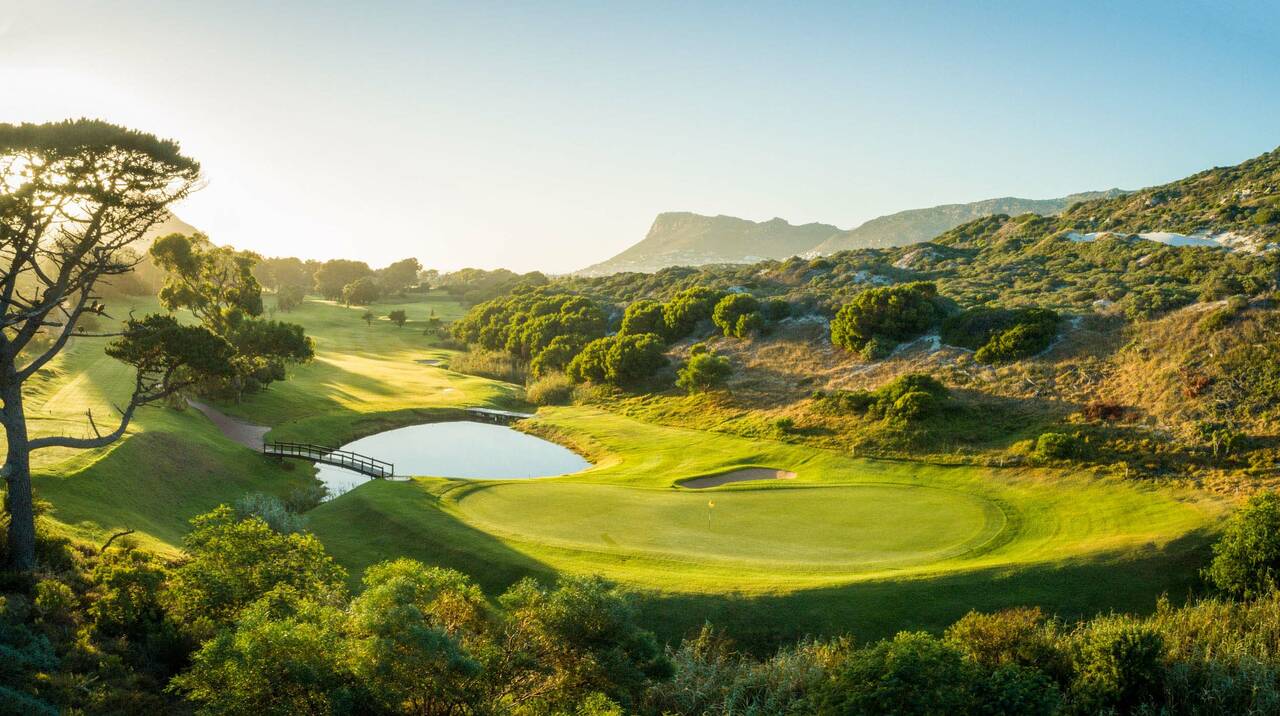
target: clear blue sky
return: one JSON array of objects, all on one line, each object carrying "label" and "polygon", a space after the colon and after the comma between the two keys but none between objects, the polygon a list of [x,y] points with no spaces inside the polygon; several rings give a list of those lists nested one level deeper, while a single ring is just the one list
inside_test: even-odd
[{"label": "clear blue sky", "polygon": [[677,210],[850,225],[900,209],[1008,195],[1042,198],[1083,190],[1157,184],[1210,166],[1234,163],[1280,146],[1280,6],[1276,2],[1070,3],[808,3],[483,3],[0,0],[0,121],[40,121],[80,115],[100,117],[175,138],[203,164],[208,185],[177,211],[220,241],[273,254],[362,258],[379,265],[407,255],[446,270],[467,265],[565,271],[601,260],[642,238],[656,212]]}]

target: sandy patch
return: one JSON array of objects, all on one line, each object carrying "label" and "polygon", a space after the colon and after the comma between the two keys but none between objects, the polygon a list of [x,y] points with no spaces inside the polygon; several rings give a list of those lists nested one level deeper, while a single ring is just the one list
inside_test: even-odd
[{"label": "sandy patch", "polygon": [[723,473],[690,479],[677,483],[681,487],[696,489],[710,488],[737,482],[754,481],[776,479],[793,479],[797,476],[794,472],[783,470],[767,468],[744,468]]},{"label": "sandy patch", "polygon": [[422,365],[431,366],[438,366],[442,364],[442,359],[419,359],[414,362]]}]

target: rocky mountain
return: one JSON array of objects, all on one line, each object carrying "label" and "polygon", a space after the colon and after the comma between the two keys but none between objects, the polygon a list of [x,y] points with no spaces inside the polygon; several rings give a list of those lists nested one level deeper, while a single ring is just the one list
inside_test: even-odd
[{"label": "rocky mountain", "polygon": [[683,265],[694,266],[723,263],[752,263],[771,258],[784,258],[807,251],[840,232],[839,227],[816,223],[795,226],[778,217],[766,222],[755,222],[731,216],[707,216],[686,212],[669,212],[658,215],[644,239],[607,261],[582,269],[578,274],[590,276],[606,275],[626,271],[653,272],[669,266]]},{"label": "rocky mountain", "polygon": [[853,229],[839,233],[813,248],[813,254],[825,255],[844,250],[904,246],[927,241],[944,232],[973,220],[997,214],[1018,215],[1028,213],[1044,215],[1057,215],[1079,202],[1123,196],[1125,192],[1117,188],[1106,191],[1084,192],[1053,199],[1040,200],[1006,197],[961,204],[951,204],[922,209],[908,210],[875,218]]},{"label": "rocky mountain", "polygon": [[905,211],[876,218],[848,231],[831,225],[818,223],[794,225],[778,217],[761,223],[730,216],[707,216],[686,212],[672,212],[658,215],[645,238],[609,260],[582,269],[578,275],[597,276],[629,271],[650,273],[672,266],[696,266],[727,263],[735,264],[752,263],[765,259],[782,259],[797,255],[823,255],[854,248],[884,248],[919,243],[974,219],[1001,213],[1015,215],[1029,212],[1045,215],[1058,214],[1077,202],[1122,196],[1124,192],[1115,189],[1105,192],[1086,192],[1054,199],[1036,200],[1007,197],[964,204],[955,204]]}]

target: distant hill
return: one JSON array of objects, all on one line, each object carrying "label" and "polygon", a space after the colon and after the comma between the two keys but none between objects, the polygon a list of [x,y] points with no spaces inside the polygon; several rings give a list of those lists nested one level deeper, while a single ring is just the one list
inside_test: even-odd
[{"label": "distant hill", "polygon": [[919,243],[974,219],[1001,213],[1013,215],[1031,212],[1046,215],[1059,213],[1076,202],[1122,196],[1124,192],[1115,189],[1105,192],[1087,192],[1054,199],[1039,200],[1004,198],[905,211],[873,219],[851,230],[842,230],[832,225],[817,223],[793,225],[779,217],[765,222],[755,222],[731,216],[707,216],[685,212],[660,213],[643,240],[608,260],[580,270],[578,275],[597,276],[629,271],[650,273],[672,266],[754,263],[764,259],[782,259],[797,255],[822,255],[855,248],[884,248]]},{"label": "distant hill", "polygon": [[1060,214],[1075,203],[1122,196],[1127,192],[1117,189],[1105,191],[1083,192],[1058,198],[1041,200],[1006,197],[961,204],[951,204],[922,209],[907,210],[873,219],[855,228],[831,237],[813,249],[813,253],[820,255],[832,254],[843,250],[905,246],[930,240],[942,233],[973,220],[997,214],[1017,215],[1031,213],[1042,215]]},{"label": "distant hill", "polygon": [[680,265],[695,266],[724,263],[754,263],[763,259],[784,258],[804,252],[840,232],[839,228],[831,225],[814,223],[797,226],[779,218],[764,222],[755,222],[731,216],[707,216],[686,212],[670,212],[657,215],[645,239],[606,261],[583,269],[578,274],[590,276],[605,275],[626,271],[653,272],[667,267]]},{"label": "distant hill", "polygon": [[190,235],[200,231],[173,214],[168,214],[167,218],[151,227],[134,245],[134,249],[144,253],[156,239],[175,233]]}]

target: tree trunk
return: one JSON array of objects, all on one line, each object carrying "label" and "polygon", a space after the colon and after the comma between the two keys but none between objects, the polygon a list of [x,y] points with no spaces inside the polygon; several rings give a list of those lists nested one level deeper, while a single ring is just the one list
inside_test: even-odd
[{"label": "tree trunk", "polygon": [[15,380],[0,388],[0,398],[3,402],[3,419],[7,443],[7,455],[4,467],[7,482],[6,507],[10,520],[8,531],[8,568],[18,571],[28,571],[34,567],[35,557],[35,535],[33,501],[30,472],[30,453],[20,384]]}]

